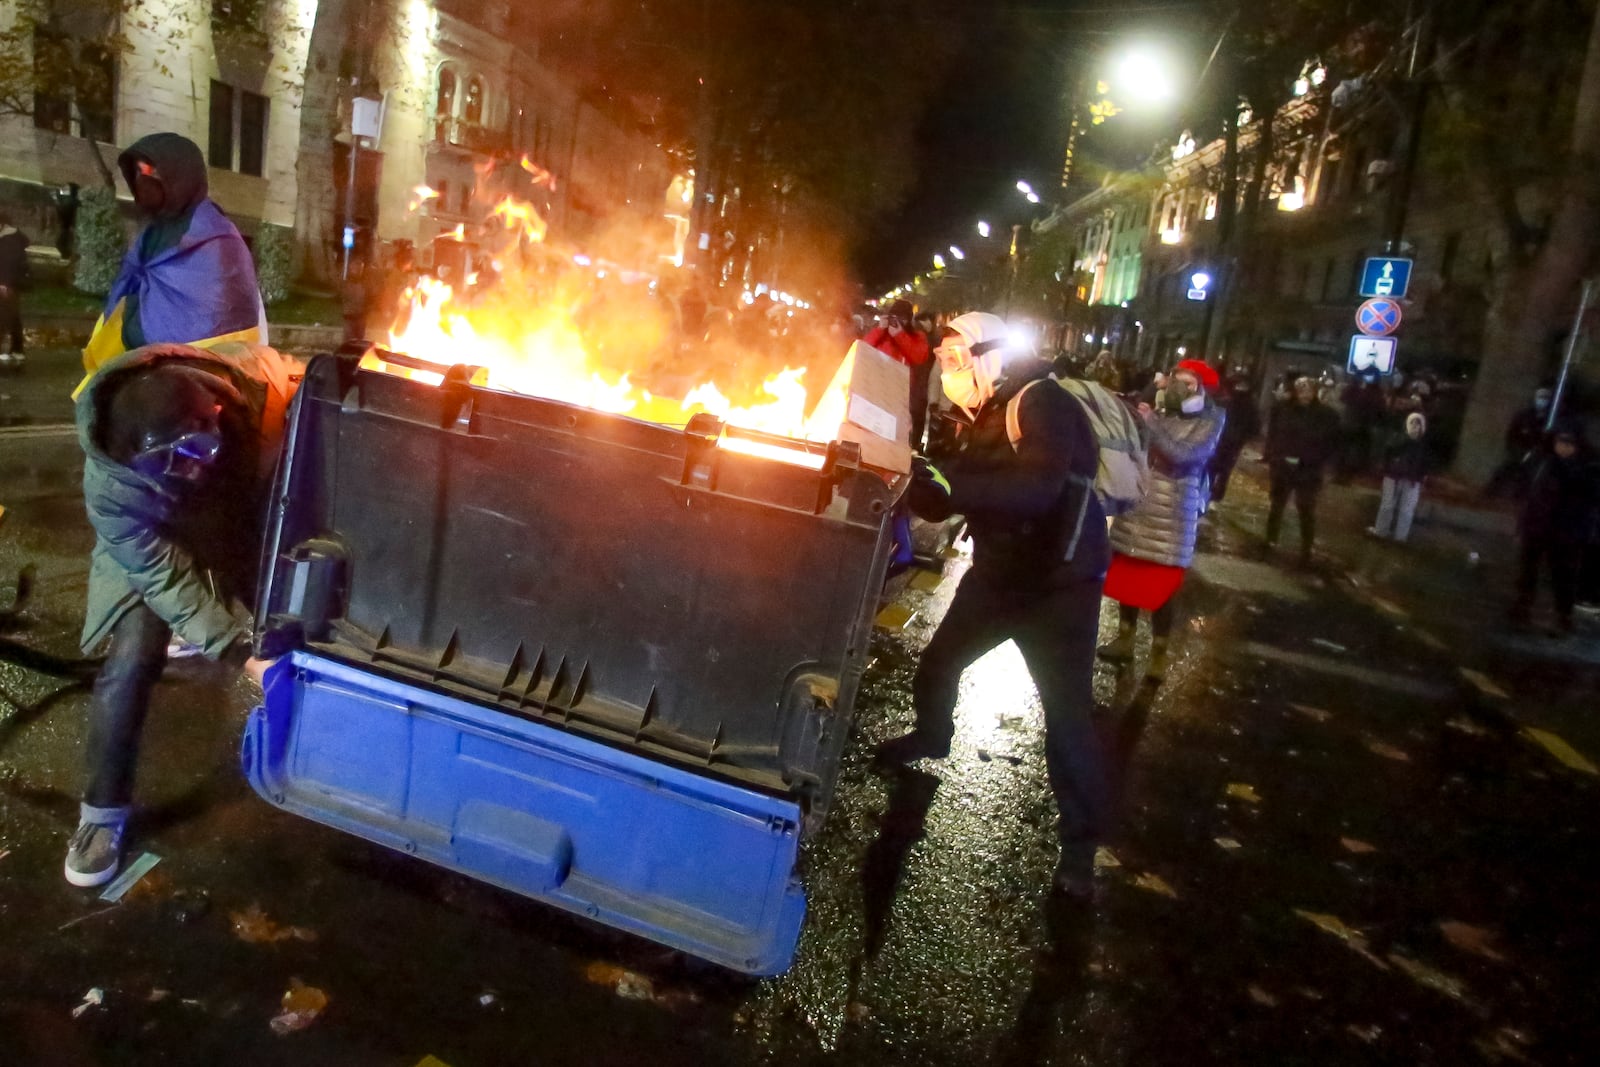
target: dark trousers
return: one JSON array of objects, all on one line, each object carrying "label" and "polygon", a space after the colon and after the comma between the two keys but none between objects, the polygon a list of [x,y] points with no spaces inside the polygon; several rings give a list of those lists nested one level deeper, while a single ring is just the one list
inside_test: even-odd
[{"label": "dark trousers", "polygon": [[170,630],[168,625],[141,601],[118,621],[112,630],[107,658],[96,680],[90,704],[86,758],[85,804],[107,808],[126,806],[131,800],[140,736],[153,689],[165,666]]},{"label": "dark trousers", "polygon": [[[1151,612],[1151,632],[1153,638],[1165,639],[1170,636],[1176,617],[1175,607],[1178,596],[1177,591],[1159,608]],[[1136,626],[1140,608],[1129,605],[1119,605],[1119,619],[1123,627],[1130,629]]]},{"label": "dark trousers", "polygon": [[1546,537],[1524,537],[1520,546],[1518,589],[1515,613],[1525,616],[1530,612],[1536,598],[1539,574],[1542,565],[1548,569],[1557,618],[1566,624],[1572,620],[1583,559],[1583,545],[1559,542]]},{"label": "dark trousers", "polygon": [[1048,590],[989,575],[974,569],[963,578],[944,618],[923,653],[912,685],[918,730],[942,737],[953,733],[953,715],[962,674],[968,666],[1007,639],[1017,642],[1039,694],[1044,713],[1047,775],[1058,806],[1063,857],[1086,871],[1092,868],[1095,845],[1107,834],[1107,781],[1101,745],[1092,721],[1093,697],[1092,681],[1102,584],[1099,580],[1081,581]]},{"label": "dark trousers", "polygon": [[1270,504],[1266,530],[1267,544],[1276,544],[1280,534],[1284,512],[1289,498],[1293,496],[1299,525],[1302,555],[1310,556],[1315,535],[1315,513],[1320,487],[1320,477],[1310,476],[1297,468],[1274,466],[1271,475],[1269,495]]},{"label": "dark trousers", "polygon": [[18,355],[24,351],[24,331],[21,313],[20,292],[13,286],[0,286],[0,338],[9,338],[9,351]]},{"label": "dark trousers", "polygon": [[1217,504],[1223,501],[1233,471],[1241,455],[1245,444],[1243,440],[1232,442],[1224,439],[1219,444],[1209,465],[1209,471],[1211,482],[1210,501]]}]

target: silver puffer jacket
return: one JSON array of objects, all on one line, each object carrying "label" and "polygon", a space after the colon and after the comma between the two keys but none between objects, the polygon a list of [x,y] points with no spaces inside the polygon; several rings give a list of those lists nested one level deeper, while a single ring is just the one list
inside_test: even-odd
[{"label": "silver puffer jacket", "polygon": [[1135,509],[1114,519],[1110,535],[1113,552],[1164,565],[1188,567],[1194,555],[1197,527],[1203,501],[1205,471],[1221,436],[1227,414],[1207,396],[1202,410],[1192,415],[1161,413],[1147,423],[1150,468],[1147,494]]}]

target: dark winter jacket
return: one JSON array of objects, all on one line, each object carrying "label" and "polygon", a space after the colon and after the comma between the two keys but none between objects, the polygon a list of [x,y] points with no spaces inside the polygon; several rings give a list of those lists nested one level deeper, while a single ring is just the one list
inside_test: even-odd
[{"label": "dark winter jacket", "polygon": [[[1091,486],[1098,469],[1099,446],[1080,404],[1048,379],[1049,364],[1041,360],[1022,360],[1008,367],[993,396],[978,412],[974,422],[962,426],[955,455],[938,464],[951,486],[948,512],[966,516],[974,543],[974,569],[1008,581],[1046,588],[1071,582],[1103,579],[1109,560],[1105,515]],[[1007,404],[1027,386],[1041,379],[1045,384],[1027,390],[1018,403],[1019,440],[1013,445],[1007,427]],[[933,520],[948,516],[923,515]]]},{"label": "dark winter jacket", "polygon": [[1257,436],[1261,429],[1261,420],[1255,392],[1246,386],[1233,388],[1226,395],[1222,405],[1227,415],[1218,449],[1236,453],[1249,441]]},{"label": "dark winter jacket", "polygon": [[1519,532],[1524,539],[1570,545],[1589,544],[1593,534],[1597,510],[1600,506],[1600,469],[1590,451],[1584,450],[1565,460],[1549,451],[1542,454],[1534,466],[1520,519]]},{"label": "dark winter jacket", "polygon": [[1531,406],[1517,413],[1509,424],[1505,440],[1507,456],[1516,463],[1532,459],[1544,440],[1547,412]]},{"label": "dark winter jacket", "polygon": [[927,338],[922,332],[912,327],[903,328],[898,334],[891,334],[886,327],[879,326],[870,331],[863,340],[869,345],[891,356],[898,361],[909,366],[916,366],[927,362],[930,354]]},{"label": "dark winter jacket", "polygon": [[10,226],[0,227],[0,286],[14,290],[20,288],[28,277],[28,265],[26,253],[29,242],[28,237],[16,228]]},{"label": "dark winter jacket", "polygon": [[1383,464],[1383,473],[1387,477],[1402,481],[1421,482],[1427,478],[1432,462],[1431,449],[1425,438],[1412,439],[1408,436],[1403,436],[1386,447]]},{"label": "dark winter jacket", "polygon": [[[259,554],[259,541],[221,543],[206,535],[217,530],[247,530],[259,521],[259,501],[275,463],[293,387],[294,363],[270,348],[230,342],[209,350],[177,345],[152,345],[116,356],[91,377],[76,402],[78,438],[85,455],[84,501],[95,535],[82,646],[91,650],[129,609],[142,600],[184,640],[215,659],[239,645],[250,632],[250,614],[243,606],[229,601],[214,572],[252,568]],[[207,385],[223,409],[224,454],[232,450],[243,466],[232,471],[244,491],[203,507],[162,480],[148,477],[113,459],[106,449],[104,422],[109,398],[121,376],[166,360],[178,360],[208,372],[215,380]]]},{"label": "dark winter jacket", "polygon": [[1300,479],[1320,480],[1322,469],[1332,458],[1338,447],[1340,430],[1339,417],[1333,410],[1319,401],[1303,404],[1291,397],[1274,406],[1269,424],[1264,455],[1275,474],[1292,473]]},{"label": "dark winter jacket", "polygon": [[1223,432],[1227,414],[1207,397],[1204,409],[1193,415],[1163,413],[1146,422],[1150,468],[1147,494],[1133,510],[1114,519],[1110,535],[1111,547],[1117,553],[1164,565],[1186,567],[1192,562],[1204,493],[1203,476]]}]

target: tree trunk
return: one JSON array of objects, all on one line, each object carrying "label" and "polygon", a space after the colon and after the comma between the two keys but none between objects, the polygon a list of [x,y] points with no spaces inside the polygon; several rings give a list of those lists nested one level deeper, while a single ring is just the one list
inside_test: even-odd
[{"label": "tree trunk", "polygon": [[1580,282],[1594,261],[1594,250],[1600,234],[1600,200],[1593,177],[1600,162],[1600,11],[1596,9],[1574,110],[1573,129],[1556,213],[1549,236],[1529,270],[1519,271],[1500,286],[1485,333],[1485,347],[1466,412],[1454,469],[1456,474],[1476,484],[1485,481],[1502,458],[1504,432],[1512,416],[1527,403],[1548,368],[1552,343],[1571,325],[1568,320]]},{"label": "tree trunk", "polygon": [[301,279],[316,284],[329,284],[334,276],[337,205],[334,178],[334,135],[338,115],[340,62],[350,28],[347,0],[322,0],[318,3],[308,46],[301,101],[299,148],[296,166],[297,190],[295,229],[298,274]]}]

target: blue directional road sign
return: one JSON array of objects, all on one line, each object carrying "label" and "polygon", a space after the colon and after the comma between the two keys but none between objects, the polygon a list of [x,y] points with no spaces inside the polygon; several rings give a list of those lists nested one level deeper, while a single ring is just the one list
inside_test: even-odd
[{"label": "blue directional road sign", "polygon": [[1402,320],[1402,308],[1397,299],[1386,297],[1377,297],[1365,301],[1358,309],[1355,317],[1357,327],[1363,335],[1386,336],[1395,332]]},{"label": "blue directional road sign", "polygon": [[1395,338],[1358,335],[1352,337],[1347,366],[1348,372],[1353,375],[1371,374],[1388,375],[1394,372],[1397,343]]},{"label": "blue directional road sign", "polygon": [[1364,297],[1384,297],[1403,298],[1406,294],[1413,262],[1409,259],[1386,257],[1368,257],[1365,262],[1359,293]]}]

